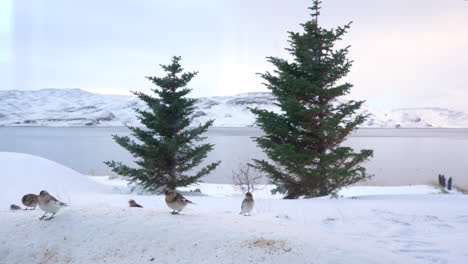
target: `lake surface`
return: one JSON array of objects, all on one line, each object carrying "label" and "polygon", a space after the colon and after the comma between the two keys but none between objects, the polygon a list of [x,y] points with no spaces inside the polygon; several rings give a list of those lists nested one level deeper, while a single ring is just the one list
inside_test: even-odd
[{"label": "lake surface", "polygon": [[[361,184],[380,185],[424,184],[437,181],[437,174],[442,173],[448,177],[452,177],[455,185],[468,188],[468,129],[360,129],[348,138],[344,144],[357,149],[374,149],[374,157],[364,165],[371,174],[375,175],[372,180]],[[112,140],[111,134],[124,135],[130,135],[129,129],[122,127],[115,127],[93,128],[84,127],[66,128],[42,127],[0,127],[0,151],[29,153],[55,161],[85,174],[102,175],[109,175],[112,171],[102,162],[108,160],[122,161],[131,164],[133,160],[132,156]],[[231,183],[232,173],[240,164],[248,162],[252,158],[267,158],[251,138],[262,135],[261,130],[254,128],[212,128],[207,133],[207,142],[215,144],[215,149],[209,154],[207,162],[222,160],[221,164],[214,172],[202,179],[206,182],[219,183]]]}]

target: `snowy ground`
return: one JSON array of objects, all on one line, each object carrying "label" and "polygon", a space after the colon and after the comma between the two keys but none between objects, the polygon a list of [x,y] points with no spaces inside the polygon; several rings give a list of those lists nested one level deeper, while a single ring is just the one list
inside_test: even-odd
[{"label": "snowy ground", "polygon": [[[171,216],[162,196],[131,194],[124,180],[111,180],[106,177],[95,177],[91,179],[51,161],[29,155],[12,153],[0,153],[0,179],[4,187],[0,195],[0,263],[225,263],[446,263],[468,263],[468,257],[468,197],[459,193],[441,194],[439,189],[429,186],[377,187],[352,187],[341,191],[338,199],[323,198],[294,200],[283,200],[269,194],[270,186],[262,186],[261,190],[255,192],[256,205],[251,217],[245,217],[238,214],[242,196],[231,185],[209,184],[187,187],[184,192],[199,188],[204,195],[192,195],[188,198],[197,204],[190,206],[180,215]],[[28,192],[38,192],[44,188],[71,205],[50,221],[39,221],[40,210],[28,211],[8,211],[10,203],[21,205],[21,196]],[[134,199],[146,208],[127,208],[128,199]]]}]

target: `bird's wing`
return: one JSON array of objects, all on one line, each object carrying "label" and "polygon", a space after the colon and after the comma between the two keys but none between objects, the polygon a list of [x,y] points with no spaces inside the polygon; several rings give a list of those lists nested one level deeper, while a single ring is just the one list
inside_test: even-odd
[{"label": "bird's wing", "polygon": [[57,202],[55,203],[59,202],[54,196],[50,195],[49,194],[50,201]]},{"label": "bird's wing", "polygon": [[181,195],[182,194],[177,193],[176,199],[180,201],[186,203],[188,203],[195,204]]},{"label": "bird's wing", "polygon": [[49,194],[50,198],[50,201],[55,203],[56,204],[60,205],[61,206],[67,206],[67,204],[56,199],[54,196],[50,195]]},{"label": "bird's wing", "polygon": [[22,199],[23,204],[24,203],[33,202],[37,202],[37,197],[36,195],[28,194],[26,195],[24,195]]}]

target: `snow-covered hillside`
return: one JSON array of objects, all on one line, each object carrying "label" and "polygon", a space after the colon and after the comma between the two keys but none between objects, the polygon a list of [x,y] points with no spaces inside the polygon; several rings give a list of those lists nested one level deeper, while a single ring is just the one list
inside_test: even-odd
[{"label": "snow-covered hillside", "polygon": [[[128,124],[139,125],[133,108],[146,108],[145,104],[133,96],[95,94],[79,89],[45,89],[33,91],[0,91],[0,125],[7,126],[120,126]],[[215,119],[214,127],[248,127],[254,125],[254,117],[248,109],[250,107],[258,107],[274,111],[279,111],[278,107],[274,105],[274,98],[268,93],[247,93],[233,96],[199,98],[196,105],[197,109],[194,114],[194,124],[212,119]],[[363,127],[384,128],[400,127],[405,128],[442,127],[451,128],[468,128],[468,114],[463,112],[440,108],[413,108],[384,111],[364,105],[363,110],[371,115]]]},{"label": "snow-covered hillside", "polygon": [[[180,215],[171,215],[162,195],[140,195],[130,192],[123,181],[99,177],[93,182],[87,177],[46,159],[19,153],[0,153],[0,174],[3,190],[0,194],[0,263],[16,264],[29,263],[191,263],[347,263],[351,264],[372,263],[445,263],[462,264],[467,263],[468,214],[467,209],[468,196],[459,193],[443,194],[436,188],[429,186],[378,187],[351,187],[340,192],[337,200],[326,197],[312,199],[284,200],[271,196],[267,190],[254,191],[255,205],[252,216],[246,217],[238,214],[242,196],[234,190],[232,185],[214,184],[202,184],[179,190],[201,189],[201,193],[187,193],[188,198],[197,204],[187,206]],[[38,193],[43,188],[70,204],[49,221],[38,221],[42,214],[41,209],[9,211],[10,203],[21,205],[21,196],[28,192]],[[128,208],[128,199],[134,199],[145,208]],[[31,164],[31,168],[27,170],[25,164]]]},{"label": "snow-covered hillside", "polygon": [[100,185],[77,172],[67,167],[47,159],[27,154],[20,153],[0,152],[0,169],[1,173],[0,178],[1,186],[5,186],[0,195],[0,201],[6,203],[18,203],[18,191],[24,194],[29,193],[37,193],[41,190],[46,189],[54,193],[57,197],[67,202],[71,195],[86,193],[106,193],[111,192],[112,188],[110,186]]}]

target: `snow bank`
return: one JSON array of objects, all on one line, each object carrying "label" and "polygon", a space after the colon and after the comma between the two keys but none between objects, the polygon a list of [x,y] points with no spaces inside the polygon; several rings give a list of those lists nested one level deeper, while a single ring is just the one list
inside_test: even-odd
[{"label": "snow bank", "polygon": [[68,203],[72,193],[109,192],[111,188],[97,183],[77,172],[71,169],[49,160],[28,154],[18,153],[0,152],[0,179],[2,190],[0,193],[0,201],[3,209],[13,203],[20,205],[22,196],[27,193],[34,193],[38,194],[41,190],[47,190],[56,197]]},{"label": "snow bank", "polygon": [[367,242],[353,243],[351,239],[340,236],[331,236],[316,227],[309,228],[279,219],[260,219],[253,217],[244,217],[236,214],[198,213],[192,211],[176,216],[170,215],[167,210],[126,208],[72,208],[50,221],[37,221],[38,212],[19,211],[15,212],[0,212],[0,262],[12,264],[31,263],[167,263],[289,263],[343,263],[344,259],[349,264],[376,263],[403,263],[404,258],[375,247]]},{"label": "snow bank", "polygon": [[[178,191],[194,196],[226,197],[239,197],[244,195],[240,189],[231,184],[220,184],[199,182],[201,183],[193,184],[186,187],[182,187],[178,188]],[[139,190],[133,190],[129,184],[129,180],[122,177],[98,176],[89,176],[90,179],[101,184],[113,187],[114,191],[123,194],[141,194]],[[255,194],[257,198],[268,199],[282,199],[282,194],[272,195],[271,191],[276,187],[274,185],[264,184],[257,184],[255,190]]]},{"label": "snow bank", "polygon": [[408,186],[353,186],[344,188],[338,192],[339,196],[347,197],[368,196],[373,196],[380,195],[378,196],[387,195],[413,195],[432,194],[441,193],[441,190],[435,187],[426,185],[410,185]]},{"label": "snow bank", "polygon": [[[309,199],[291,200],[275,199],[267,192],[270,187],[254,192],[255,207],[250,218],[239,215],[242,194],[228,185],[204,184],[184,188],[184,192],[198,188],[204,193],[213,196],[191,196],[190,200],[196,203],[183,210],[181,215],[171,215],[163,196],[109,192],[105,185],[112,189],[126,190],[126,181],[100,177],[88,178],[58,164],[38,157],[16,153],[0,153],[1,186],[9,186],[0,194],[0,263],[16,264],[29,263],[115,263],[221,263],[342,263],[351,264],[374,263],[446,263],[465,264],[468,259],[466,244],[468,240],[468,196],[459,194],[446,194],[434,193],[436,189],[428,186],[384,187],[350,187],[340,192],[344,197],[336,199]],[[48,189],[53,194],[64,193],[72,202],[51,221],[38,221],[41,210],[27,211],[8,211],[10,198],[19,199],[18,193],[37,192],[41,189]],[[128,199],[134,199],[145,208],[128,208]]]},{"label": "snow bank", "polygon": [[[433,186],[425,185],[409,185],[407,186],[352,186],[346,187],[338,191],[337,196],[345,198],[354,198],[359,197],[361,198],[379,196],[377,197],[391,196],[436,194],[443,193],[440,189]],[[240,197],[244,195],[241,190],[231,184],[226,184],[204,183],[202,182],[184,187],[178,188],[179,191],[196,196],[206,196],[223,198],[224,197]],[[127,179],[119,177],[116,178],[108,176],[89,176],[90,179],[104,185],[111,186],[118,192],[124,194],[131,194],[132,192]],[[257,184],[254,192],[256,198],[267,199],[282,199],[283,195],[270,193],[276,186],[269,184]],[[317,198],[320,199],[328,199],[331,197],[329,196]],[[454,190],[449,193],[459,193],[458,191]]]}]

